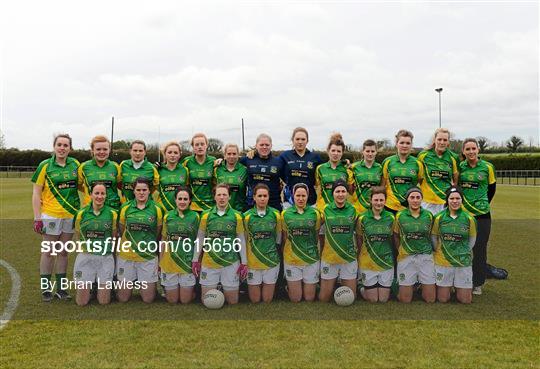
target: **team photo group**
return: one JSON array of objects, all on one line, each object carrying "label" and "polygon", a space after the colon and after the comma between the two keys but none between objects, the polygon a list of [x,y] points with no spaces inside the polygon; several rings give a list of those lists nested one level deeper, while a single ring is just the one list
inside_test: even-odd
[{"label": "team photo group", "polygon": [[496,192],[495,170],[492,164],[480,158],[478,142],[472,138],[464,139],[460,154],[449,150],[450,131],[441,127],[434,132],[431,145],[413,157],[413,133],[402,128],[395,136],[396,153],[377,163],[377,142],[370,139],[363,141],[361,160],[352,162],[342,158],[347,146],[339,133],[331,134],[327,147],[328,161],[323,163],[319,154],[308,150],[309,132],[299,126],[291,134],[292,148],[277,156],[272,154],[272,137],[264,132],[257,136],[254,148],[243,156],[237,144],[225,144],[222,159],[207,154],[208,140],[204,133],[195,133],[191,139],[192,155],[182,158],[182,146],[173,140],[162,146],[161,162],[151,163],[146,159],[146,144],[138,139],[131,142],[129,159],[118,164],[110,159],[111,143],[107,137],[99,135],[90,139],[92,159],[81,163],[71,157],[72,139],[68,134],[55,135],[53,146],[53,155],[39,165],[32,178],[33,192],[34,231],[43,237],[42,244],[54,242],[57,246],[78,240],[92,246],[76,253],[72,276],[67,276],[69,251],[65,248],[56,253],[42,247],[40,262],[41,299],[46,302],[72,299],[63,281],[71,279],[77,283],[75,302],[86,306],[94,295],[100,304],[108,304],[113,297],[120,302],[130,301],[133,290],[138,290],[142,301],[151,304],[159,294],[158,283],[169,303],[188,303],[221,289],[227,304],[238,304],[241,289],[246,289],[251,303],[271,302],[275,295],[282,295],[293,302],[321,300],[327,302],[333,299],[337,286],[354,300],[358,296],[370,302],[386,302],[393,294],[400,303],[422,298],[426,303],[456,301],[467,304],[480,294],[486,278],[487,246],[491,229],[490,203]]}]

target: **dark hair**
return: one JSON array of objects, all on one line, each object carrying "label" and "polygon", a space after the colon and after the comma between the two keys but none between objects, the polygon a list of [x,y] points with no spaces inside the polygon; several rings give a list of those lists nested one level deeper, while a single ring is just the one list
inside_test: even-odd
[{"label": "dark hair", "polygon": [[175,193],[175,200],[176,198],[180,192],[186,192],[188,195],[190,203],[191,203],[192,195],[190,188],[186,186],[182,185],[179,185]]},{"label": "dark hair", "polygon": [[228,184],[224,183],[218,183],[213,190],[214,197],[216,193],[218,188],[225,188],[230,196],[230,188]]},{"label": "dark hair", "polygon": [[451,194],[456,193],[458,193],[463,201],[463,192],[460,186],[451,186],[445,193],[445,205],[448,209],[448,200]]},{"label": "dark hair", "polygon": [[348,187],[346,182],[344,180],[340,179],[337,179],[332,185],[332,194],[333,194],[336,188],[341,186],[344,187],[345,187],[346,191],[348,191]]},{"label": "dark hair", "polygon": [[90,189],[90,193],[92,193],[95,187],[98,187],[96,186],[101,185],[105,187],[106,190],[107,188],[107,187],[105,183],[101,181],[97,181],[93,183],[92,184]]},{"label": "dark hair", "polygon": [[137,177],[133,184],[133,188],[134,190],[138,183],[139,184],[143,184],[147,185],[147,186],[150,190],[152,187],[151,183],[149,179],[145,177]]},{"label": "dark hair", "polygon": [[344,152],[346,147],[341,134],[339,133],[333,133],[330,138],[327,148],[328,151],[332,145],[341,146]]},{"label": "dark hair", "polygon": [[372,186],[371,189],[370,200],[374,195],[379,194],[384,194],[384,195],[386,199],[386,188],[383,186]]},{"label": "dark hair", "polygon": [[364,149],[369,146],[375,146],[377,150],[377,144],[374,140],[370,139],[368,139],[364,141],[362,145],[362,149]]},{"label": "dark hair", "polygon": [[294,195],[297,190],[300,189],[305,189],[308,195],[309,195],[309,190],[308,186],[304,183],[298,183],[294,185],[292,190],[293,194]]},{"label": "dark hair", "polygon": [[130,143],[130,149],[133,149],[133,147],[136,143],[137,144],[143,145],[145,151],[146,149],[146,145],[144,141],[140,140],[135,140]]},{"label": "dark hair", "polygon": [[59,134],[54,136],[53,145],[54,146],[59,138],[65,138],[69,140],[69,145],[71,150],[72,148],[72,139],[70,135],[66,133],[62,133],[64,134]]},{"label": "dark hair", "polygon": [[291,140],[294,140],[295,135],[299,132],[302,132],[306,134],[306,139],[309,140],[309,136],[308,132],[305,128],[301,127],[296,127],[293,131],[291,136]]},{"label": "dark hair", "polygon": [[270,193],[270,189],[269,188],[266,184],[262,183],[258,183],[253,189],[253,196],[255,196],[256,195],[258,190],[262,189],[268,191],[266,192]]}]

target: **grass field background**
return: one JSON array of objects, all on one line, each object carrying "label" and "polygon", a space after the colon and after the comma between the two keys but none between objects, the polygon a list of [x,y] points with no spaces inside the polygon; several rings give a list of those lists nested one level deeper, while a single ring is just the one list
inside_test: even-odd
[{"label": "grass field background", "polygon": [[[540,234],[540,188],[508,186],[499,186],[493,205],[493,226],[489,255],[490,262],[508,269],[511,277],[505,281],[488,280],[482,296],[475,297],[472,306],[463,306],[456,303],[427,305],[419,301],[406,306],[393,301],[386,304],[369,304],[361,300],[346,309],[333,304],[276,302],[269,305],[253,305],[246,302],[217,311],[206,310],[202,305],[172,306],[162,301],[147,306],[137,298],[127,304],[114,303],[107,307],[93,303],[83,309],[70,302],[41,303],[39,293],[39,238],[31,232],[31,186],[28,179],[1,179],[0,184],[0,258],[11,264],[21,274],[23,285],[18,308],[12,321],[0,333],[0,367],[145,367],[231,367],[323,367],[327,368],[370,367],[424,367],[428,368],[469,367],[539,367],[540,340],[539,313],[539,254],[538,241]],[[3,267],[0,271],[0,312],[6,304],[11,288],[10,276]]]}]

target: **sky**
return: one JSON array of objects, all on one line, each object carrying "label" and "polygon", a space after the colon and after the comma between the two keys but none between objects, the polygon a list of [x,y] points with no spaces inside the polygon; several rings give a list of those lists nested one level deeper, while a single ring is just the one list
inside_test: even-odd
[{"label": "sky", "polygon": [[296,126],[306,127],[310,134],[309,148],[324,149],[332,132],[341,132],[346,144],[359,147],[365,138],[391,139],[400,128],[410,129],[415,135],[414,146],[426,146],[439,123],[439,97],[434,88],[442,87],[442,123],[457,138],[484,136],[499,143],[515,134],[536,145],[539,137],[539,2],[319,2],[291,2],[217,1],[213,2],[141,1],[19,1],[2,2],[0,6],[0,123],[7,147],[51,149],[53,134],[66,132],[73,136],[74,148],[88,148],[90,139],[97,134],[110,135],[111,117],[115,117],[115,139],[142,139],[150,143],[187,140],[198,131],[226,142],[241,143],[241,118],[246,122],[246,145],[253,145],[258,134],[264,132],[273,136],[274,149],[290,149],[290,134]]}]

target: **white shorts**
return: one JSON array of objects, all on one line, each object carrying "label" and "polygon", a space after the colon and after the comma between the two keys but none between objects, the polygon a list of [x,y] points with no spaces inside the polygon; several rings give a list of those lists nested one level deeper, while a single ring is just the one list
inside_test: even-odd
[{"label": "white shorts", "polygon": [[320,262],[318,261],[310,265],[300,266],[290,265],[284,262],[285,277],[287,281],[298,281],[302,280],[304,283],[311,284],[316,284],[319,280]]},{"label": "white shorts", "polygon": [[397,263],[397,274],[400,287],[401,286],[411,286],[418,282],[422,284],[435,284],[435,268],[432,254],[418,254],[414,255],[409,255]]},{"label": "white shorts", "polygon": [[58,218],[52,217],[46,214],[41,214],[41,218],[43,223],[43,233],[49,235],[54,235],[58,236],[62,233],[74,233],[73,218]]},{"label": "white shorts", "polygon": [[248,274],[247,281],[248,285],[260,285],[261,283],[268,284],[275,284],[278,278],[280,267],[278,264],[277,266],[267,269],[262,270],[260,269],[249,269]]},{"label": "white shorts", "polygon": [[98,255],[87,253],[78,253],[74,265],[73,274],[74,272],[74,280],[78,282],[98,282],[99,284],[103,284],[107,282],[111,282],[113,279],[115,264],[113,255]]},{"label": "white shorts", "polygon": [[137,280],[141,282],[153,283],[158,281],[158,259],[156,256],[153,260],[141,261],[142,262],[126,260],[119,257],[117,259],[116,271],[117,277],[119,281],[133,281]]},{"label": "white shorts", "polygon": [[394,270],[392,267],[391,269],[380,271],[376,271],[365,269],[360,270],[360,279],[365,288],[383,287],[390,288],[392,284],[394,276]]},{"label": "white shorts", "polygon": [[237,260],[236,262],[226,267],[216,268],[210,268],[202,266],[200,274],[200,282],[201,286],[210,288],[212,287],[216,288],[219,282],[221,282],[224,291],[230,291],[239,289],[239,277],[237,272],[240,264]]},{"label": "white shorts", "polygon": [[356,280],[358,272],[358,264],[356,260],[348,263],[338,264],[330,264],[325,262],[321,260],[321,279],[335,279],[339,276],[342,280]]},{"label": "white shorts", "polygon": [[422,202],[421,206],[426,210],[427,210],[433,214],[434,215],[438,214],[439,213],[445,209],[445,204],[436,204],[424,202]]},{"label": "white shorts", "polygon": [[472,278],[472,266],[464,267],[447,267],[443,266],[435,265],[436,277],[436,285],[440,287],[453,287],[460,288],[469,289],[473,287]]},{"label": "white shorts", "polygon": [[175,289],[179,287],[183,288],[187,288],[194,287],[196,283],[196,279],[193,273],[189,273],[185,274],[175,273],[171,273],[161,272],[160,277],[161,281],[161,285],[163,286],[165,290],[171,290]]}]

